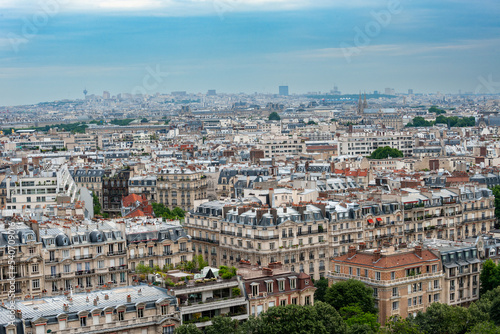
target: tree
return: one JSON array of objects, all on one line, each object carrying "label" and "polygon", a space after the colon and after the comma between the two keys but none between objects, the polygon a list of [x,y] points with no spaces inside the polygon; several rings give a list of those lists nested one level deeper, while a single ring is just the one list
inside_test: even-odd
[{"label": "tree", "polygon": [[92,195],[93,199],[93,205],[94,215],[101,215],[101,205],[99,199],[95,193],[94,191]]},{"label": "tree", "polygon": [[324,302],[325,300],[325,294],[328,287],[328,281],[326,278],[322,277],[320,279],[315,281],[313,285],[317,288],[314,294],[314,300],[316,301],[320,301]]},{"label": "tree", "polygon": [[239,323],[238,320],[234,320],[229,317],[217,316],[213,318],[212,319],[212,325],[206,328],[205,330],[205,334],[217,334],[221,333],[234,334],[238,333],[238,327]]},{"label": "tree", "polygon": [[500,325],[500,296],[496,298],[492,302],[489,314],[490,315],[490,319],[498,326]]},{"label": "tree", "polygon": [[485,294],[486,292],[494,289],[500,285],[500,267],[495,264],[491,259],[487,259],[483,264],[480,275],[480,295]]},{"label": "tree", "polygon": [[263,313],[256,320],[253,327],[246,333],[263,334],[325,334],[329,333],[334,334],[343,334],[347,332],[347,327],[338,313],[334,308],[327,304],[318,301],[314,306],[304,306],[291,304],[284,306],[272,307],[267,312]]},{"label": "tree", "polygon": [[[343,307],[338,311],[346,323],[350,327],[357,327],[357,333],[361,330],[365,331],[367,330],[371,332],[378,332],[380,325],[377,321],[377,314],[363,312],[357,304],[356,306],[347,306]],[[369,328],[364,328],[367,326]]]},{"label": "tree", "polygon": [[429,113],[435,113],[436,115],[445,114],[446,112],[445,110],[441,109],[436,106],[432,106],[428,109]]},{"label": "tree", "polygon": [[202,271],[201,270],[205,267],[208,266],[208,262],[204,260],[203,256],[201,254],[197,256],[194,259],[196,262],[198,270]]},{"label": "tree", "polygon": [[307,125],[317,125],[317,123],[312,120],[308,121]]},{"label": "tree", "polygon": [[446,304],[438,303],[432,303],[427,309],[425,313],[419,312],[414,321],[423,333],[442,333],[455,334],[466,333],[468,322],[468,313],[466,308],[458,306],[450,306]]},{"label": "tree", "polygon": [[281,119],[278,113],[276,112],[272,112],[269,116],[269,120],[274,120],[279,121]]},{"label": "tree", "polygon": [[500,334],[500,327],[496,326],[493,322],[487,321],[483,322],[480,322],[467,332],[467,334]]},{"label": "tree", "polygon": [[430,127],[434,125],[434,122],[425,120],[423,117],[418,116],[413,118],[413,121],[407,124],[406,127]]},{"label": "tree", "polygon": [[418,334],[423,333],[419,329],[417,325],[408,319],[404,319],[398,316],[393,316],[388,319],[385,325],[385,328],[381,330],[381,333],[386,334]]},{"label": "tree", "polygon": [[372,153],[368,158],[373,159],[385,159],[389,157],[396,158],[405,156],[402,152],[397,149],[391,148],[390,146],[386,146],[384,147],[379,147],[374,151]]},{"label": "tree", "polygon": [[327,289],[325,296],[325,301],[337,310],[347,306],[359,306],[363,312],[377,314],[378,310],[375,306],[375,299],[373,295],[373,289],[366,286],[360,281],[352,279],[336,283]]},{"label": "tree", "polygon": [[186,324],[180,326],[175,329],[174,334],[202,334],[204,333],[193,324]]},{"label": "tree", "polygon": [[142,118],[140,122],[143,123],[148,123],[149,122],[147,118],[143,118],[143,120]]}]

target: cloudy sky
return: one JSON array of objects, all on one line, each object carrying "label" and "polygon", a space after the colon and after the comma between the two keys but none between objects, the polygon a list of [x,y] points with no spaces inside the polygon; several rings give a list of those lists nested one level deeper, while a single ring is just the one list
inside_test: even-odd
[{"label": "cloudy sky", "polygon": [[388,0],[109,0],[0,0],[0,105],[25,104],[69,98],[81,98],[85,87],[93,94],[145,91],[150,94],[180,90],[205,93],[209,88],[221,92],[266,92],[277,93],[278,85],[289,85],[291,93],[331,90],[335,84],[345,93],[379,90],[390,87],[404,93],[411,87],[416,92],[442,92],[475,91],[484,79],[500,83],[500,0],[469,1],[457,0]]}]

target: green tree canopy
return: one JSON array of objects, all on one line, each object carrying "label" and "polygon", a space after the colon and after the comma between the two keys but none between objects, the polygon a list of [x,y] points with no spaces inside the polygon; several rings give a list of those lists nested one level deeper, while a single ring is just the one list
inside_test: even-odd
[{"label": "green tree canopy", "polygon": [[498,266],[490,259],[488,259],[483,263],[480,275],[480,295],[484,294],[489,291],[494,289],[500,285],[500,266]]},{"label": "green tree canopy", "polygon": [[403,157],[404,155],[402,152],[397,149],[391,148],[390,146],[387,146],[383,147],[379,147],[374,151],[372,153],[368,158],[373,159],[385,159],[389,157],[397,158],[398,157]]},{"label": "green tree canopy", "polygon": [[203,332],[199,329],[198,329],[196,325],[192,324],[186,324],[180,326],[175,329],[174,334],[203,334]]},{"label": "green tree canopy", "polygon": [[373,295],[373,289],[366,286],[360,281],[352,279],[336,283],[327,289],[325,296],[325,301],[337,310],[347,306],[359,306],[363,312],[368,313],[377,314],[378,310],[375,306],[375,299]]},{"label": "green tree canopy", "polygon": [[432,303],[427,309],[425,313],[421,312],[418,313],[414,321],[423,332],[428,334],[437,333],[460,334],[466,332],[468,324],[469,316],[467,309],[459,306],[450,306],[446,304],[438,303]]},{"label": "green tree canopy", "polygon": [[277,120],[279,121],[281,119],[278,113],[276,112],[272,112],[269,116],[269,120]]},{"label": "green tree canopy", "polygon": [[320,301],[324,302],[325,300],[325,294],[328,287],[328,281],[326,278],[322,277],[320,279],[315,281],[313,285],[317,288],[314,294],[314,300],[316,301]]},{"label": "green tree canopy", "polygon": [[432,106],[427,110],[431,113],[435,113],[436,115],[445,114],[446,112],[445,110],[441,109],[436,106]]}]

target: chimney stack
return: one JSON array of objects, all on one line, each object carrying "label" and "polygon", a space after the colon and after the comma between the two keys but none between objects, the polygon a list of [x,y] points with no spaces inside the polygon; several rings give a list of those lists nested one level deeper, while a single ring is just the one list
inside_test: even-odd
[{"label": "chimney stack", "polygon": [[67,304],[63,304],[63,310],[64,312],[68,312],[69,310],[69,305]]},{"label": "chimney stack", "polygon": [[415,254],[420,258],[422,258],[422,247],[421,245],[417,245],[416,247],[415,245]]},{"label": "chimney stack", "polygon": [[376,249],[373,253],[373,262],[377,262],[381,257],[381,251],[380,249]]},{"label": "chimney stack", "polygon": [[127,303],[131,303],[131,295],[127,295]]},{"label": "chimney stack", "polygon": [[352,246],[349,246],[348,253],[348,258],[353,258],[351,257],[355,256],[356,252],[356,247],[354,245],[350,245]]},{"label": "chimney stack", "polygon": [[93,305],[96,306],[97,306],[98,302],[97,303],[97,299],[94,299],[93,301]]}]

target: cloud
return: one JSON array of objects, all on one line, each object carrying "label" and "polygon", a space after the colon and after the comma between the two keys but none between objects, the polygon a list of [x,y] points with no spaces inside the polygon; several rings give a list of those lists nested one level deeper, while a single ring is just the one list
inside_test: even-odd
[{"label": "cloud", "polygon": [[340,7],[350,8],[355,7],[372,7],[376,1],[362,0],[340,0],[336,1],[326,0],[105,0],[42,0],[38,1],[26,0],[0,0],[0,10],[14,10],[18,12],[32,13],[47,7],[54,8],[59,12],[70,13],[92,13],[134,15],[175,16],[213,15],[228,12],[253,11],[267,11],[294,10],[307,8]]}]

